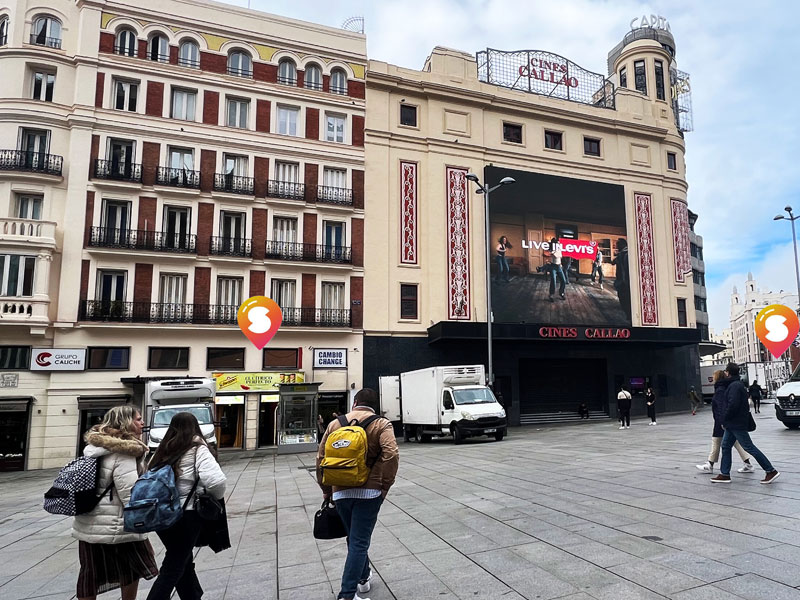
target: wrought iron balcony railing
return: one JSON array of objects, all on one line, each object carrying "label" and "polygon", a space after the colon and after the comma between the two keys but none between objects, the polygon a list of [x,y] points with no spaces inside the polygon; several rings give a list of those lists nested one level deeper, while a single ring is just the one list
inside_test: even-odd
[{"label": "wrought iron balcony railing", "polygon": [[282,308],[282,326],[337,327],[351,327],[351,311],[347,309],[300,308]]},{"label": "wrought iron balcony railing", "polygon": [[304,82],[304,86],[306,89],[319,90],[319,91],[323,90],[323,86],[322,82],[318,82],[306,80]]},{"label": "wrought iron balcony railing", "polygon": [[269,259],[346,264],[351,262],[351,248],[342,246],[332,246],[276,241],[267,241],[265,257]]},{"label": "wrought iron balcony railing", "polygon": [[210,253],[213,255],[230,256],[247,257],[252,257],[251,239],[247,238],[227,237],[216,236],[211,238]]},{"label": "wrought iron balcony railing", "polygon": [[135,230],[101,227],[92,227],[88,246],[97,247],[164,252],[181,253],[196,253],[196,235],[144,230]]},{"label": "wrought iron balcony railing", "polygon": [[136,183],[141,183],[142,179],[141,170],[141,164],[133,163],[121,162],[110,160],[96,159],[95,164],[94,176],[98,179],[121,181]]},{"label": "wrought iron balcony railing", "polygon": [[352,193],[352,189],[324,186],[318,186],[317,191],[317,202],[322,203],[333,204],[345,206],[350,206],[353,204]]},{"label": "wrought iron balcony railing", "polygon": [[54,38],[45,36],[40,34],[32,33],[30,36],[30,43],[36,45],[44,46],[57,49],[61,49],[62,41],[60,38]]},{"label": "wrought iron balcony railing", "polygon": [[305,189],[305,185],[301,183],[288,182],[272,180],[268,180],[268,184],[267,197],[282,198],[300,200],[304,200]]},{"label": "wrought iron balcony railing", "polygon": [[252,69],[244,69],[236,68],[228,66],[227,69],[227,74],[247,78],[253,78],[253,73]]},{"label": "wrought iron balcony railing", "polygon": [[178,65],[196,69],[200,69],[200,61],[198,60],[182,57],[178,56]]},{"label": "wrought iron balcony railing", "polygon": [[157,183],[161,185],[183,188],[196,189],[200,189],[200,172],[192,170],[164,167],[159,167],[157,175]]},{"label": "wrought iron balcony railing", "polygon": [[330,88],[330,92],[336,94],[343,95],[347,95],[348,93],[348,88],[345,86],[337,86],[331,85]]},{"label": "wrought iron balcony railing", "polygon": [[131,46],[115,44],[114,47],[114,54],[123,56],[136,57],[137,55],[137,49],[135,45],[132,48]]},{"label": "wrought iron balcony railing", "polygon": [[20,150],[0,150],[0,170],[13,171],[36,172],[45,174],[61,176],[62,172],[63,157],[39,152]]},{"label": "wrought iron balcony railing", "polygon": [[254,191],[254,178],[227,174],[215,173],[214,190],[224,192],[249,195],[253,195]]},{"label": "wrought iron balcony railing", "polygon": [[297,77],[292,77],[278,76],[277,78],[277,82],[281,84],[293,86],[297,86]]}]

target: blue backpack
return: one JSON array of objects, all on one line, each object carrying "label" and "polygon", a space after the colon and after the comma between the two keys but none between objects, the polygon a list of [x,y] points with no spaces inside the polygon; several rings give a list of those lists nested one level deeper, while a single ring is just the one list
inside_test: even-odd
[{"label": "blue backpack", "polygon": [[134,484],[128,505],[124,509],[124,528],[126,532],[143,533],[159,531],[169,528],[179,520],[197,485],[197,480],[182,507],[172,464],[166,464],[146,471]]}]

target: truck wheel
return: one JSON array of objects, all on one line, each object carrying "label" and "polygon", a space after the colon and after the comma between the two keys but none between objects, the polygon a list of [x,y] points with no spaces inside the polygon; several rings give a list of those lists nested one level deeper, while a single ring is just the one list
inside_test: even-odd
[{"label": "truck wheel", "polygon": [[501,431],[499,431],[494,434],[494,437],[497,442],[504,440],[505,432]]},{"label": "truck wheel", "polygon": [[784,424],[788,429],[793,430],[797,430],[799,427],[800,429],[800,424],[792,423],[793,424],[788,424],[784,423]]},{"label": "truck wheel", "polygon": [[415,441],[418,443],[426,443],[430,441],[431,437],[430,435],[423,434],[423,430],[422,426],[417,426],[415,432]]},{"label": "truck wheel", "polygon": [[463,443],[464,439],[462,434],[457,424],[451,424],[451,430],[454,442],[457,445]]}]

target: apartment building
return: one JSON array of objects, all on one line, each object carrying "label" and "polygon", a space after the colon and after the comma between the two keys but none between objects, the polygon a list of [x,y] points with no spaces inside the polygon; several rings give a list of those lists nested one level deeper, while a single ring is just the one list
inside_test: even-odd
[{"label": "apartment building", "polygon": [[[0,94],[0,244],[0,427],[8,440],[0,452],[0,469],[58,467],[77,454],[82,432],[115,403],[141,403],[145,382],[156,377],[260,374],[321,384],[320,411],[344,408],[350,390],[361,386],[364,206],[365,36],[204,0],[39,3],[20,0],[0,9],[0,65],[5,81]],[[220,447],[253,448],[275,444],[275,388],[269,386],[217,397]],[[242,300],[255,295],[271,296],[283,309],[283,327],[261,352],[240,333],[235,315]],[[336,350],[346,358],[334,367],[314,359],[319,349]],[[303,428],[314,427],[317,415],[299,414]]]}]

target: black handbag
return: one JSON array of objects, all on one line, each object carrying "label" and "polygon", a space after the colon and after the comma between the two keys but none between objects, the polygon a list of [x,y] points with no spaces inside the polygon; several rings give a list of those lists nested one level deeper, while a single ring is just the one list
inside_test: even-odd
[{"label": "black handbag", "polygon": [[210,521],[216,521],[223,515],[223,507],[221,501],[212,496],[203,494],[205,495],[196,495],[194,501],[194,508],[196,512],[202,519]]},{"label": "black handbag", "polygon": [[347,533],[343,522],[339,514],[331,500],[326,498],[323,502],[320,509],[315,514],[314,521],[313,536],[317,539],[336,539],[346,537]]},{"label": "black handbag", "polygon": [[753,416],[752,417],[752,413],[748,412],[748,426],[747,430],[748,432],[752,432],[756,430],[757,426]]}]

